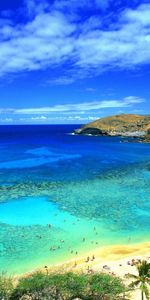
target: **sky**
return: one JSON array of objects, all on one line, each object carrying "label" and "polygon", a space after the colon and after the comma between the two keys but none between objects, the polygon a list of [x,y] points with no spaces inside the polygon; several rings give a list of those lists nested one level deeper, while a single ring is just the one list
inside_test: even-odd
[{"label": "sky", "polygon": [[109,115],[125,113],[144,114],[150,114],[150,1],[146,0],[66,0],[0,0],[0,124],[84,124]]}]

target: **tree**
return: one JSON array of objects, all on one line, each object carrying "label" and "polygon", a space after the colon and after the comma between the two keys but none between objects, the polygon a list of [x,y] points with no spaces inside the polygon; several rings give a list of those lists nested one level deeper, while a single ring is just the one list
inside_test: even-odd
[{"label": "tree", "polygon": [[38,272],[27,277],[20,279],[17,285],[12,293],[10,300],[17,300],[24,299],[28,298],[34,300],[40,299],[38,300],[72,300],[78,297],[84,300],[84,295],[86,287],[87,280],[86,279],[87,276],[83,274],[79,275],[72,273],[56,274],[58,273],[52,274],[45,274]]},{"label": "tree", "polygon": [[120,279],[114,276],[107,274],[102,273],[92,274],[78,274],[70,272],[61,274],[59,273],[45,274],[38,272],[19,280],[10,297],[9,300],[44,300],[73,300],[77,299],[84,300],[117,300],[122,299],[121,296],[125,291],[124,285]]},{"label": "tree", "polygon": [[18,283],[16,287],[14,289],[10,297],[10,300],[19,300],[24,296],[31,296],[31,299],[42,299],[41,294],[42,292],[45,293],[45,288],[46,290],[49,286],[49,278],[44,274],[40,272],[36,272],[36,273],[24,278],[21,278]]},{"label": "tree", "polygon": [[125,287],[120,278],[107,274],[103,273],[97,274],[99,273],[92,275],[89,281],[90,287],[90,293],[91,297],[90,299],[98,300],[102,300],[109,299],[107,300],[118,299],[122,299],[120,295],[125,293]]},{"label": "tree", "polygon": [[145,260],[138,264],[137,263],[137,267],[138,275],[128,274],[127,277],[130,278],[134,279],[134,281],[128,286],[131,288],[139,287],[141,291],[141,300],[144,300],[144,294],[146,298],[146,299],[150,299],[149,289],[150,279],[150,263],[149,263]]},{"label": "tree", "polygon": [[71,273],[72,272],[62,275],[64,276],[63,281],[64,279],[64,290],[66,291],[67,299],[69,300],[73,300],[78,298],[79,299],[85,299],[86,295],[86,292],[87,288],[86,288],[88,283],[88,279],[87,275],[83,274],[78,275],[80,274]]}]

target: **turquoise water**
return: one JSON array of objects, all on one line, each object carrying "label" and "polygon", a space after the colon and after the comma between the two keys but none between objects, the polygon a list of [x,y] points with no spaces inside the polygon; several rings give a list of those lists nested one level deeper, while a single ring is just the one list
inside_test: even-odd
[{"label": "turquoise water", "polygon": [[69,134],[75,126],[0,126],[0,133],[0,251],[0,269],[10,274],[19,274],[46,265],[51,265],[81,256],[84,252],[95,248],[113,244],[142,242],[149,239],[150,217],[150,145],[135,143],[137,142],[127,143],[125,139],[102,137],[74,136]]}]

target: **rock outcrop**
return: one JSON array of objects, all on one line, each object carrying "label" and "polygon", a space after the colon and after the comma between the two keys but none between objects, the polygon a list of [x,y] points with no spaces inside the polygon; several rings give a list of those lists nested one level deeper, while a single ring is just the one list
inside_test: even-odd
[{"label": "rock outcrop", "polygon": [[150,115],[146,115],[124,114],[120,114],[122,115],[118,115],[102,118],[90,123],[83,126],[79,129],[75,130],[76,135],[77,134],[90,135],[111,136],[118,136],[133,137],[137,137],[146,142],[150,141]]},{"label": "rock outcrop", "polygon": [[148,129],[147,134],[144,136],[143,141],[146,143],[150,143],[150,129]]}]

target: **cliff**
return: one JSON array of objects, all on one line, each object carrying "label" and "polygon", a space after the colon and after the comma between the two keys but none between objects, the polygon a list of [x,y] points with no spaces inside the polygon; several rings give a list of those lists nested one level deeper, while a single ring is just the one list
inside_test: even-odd
[{"label": "cliff", "polygon": [[133,137],[137,137],[141,138],[146,141],[149,141],[150,133],[150,115],[145,115],[125,114],[119,114],[121,115],[116,115],[99,119],[95,121],[85,125],[79,129],[75,130],[76,135],[77,134],[92,135],[111,136],[122,136]]}]

